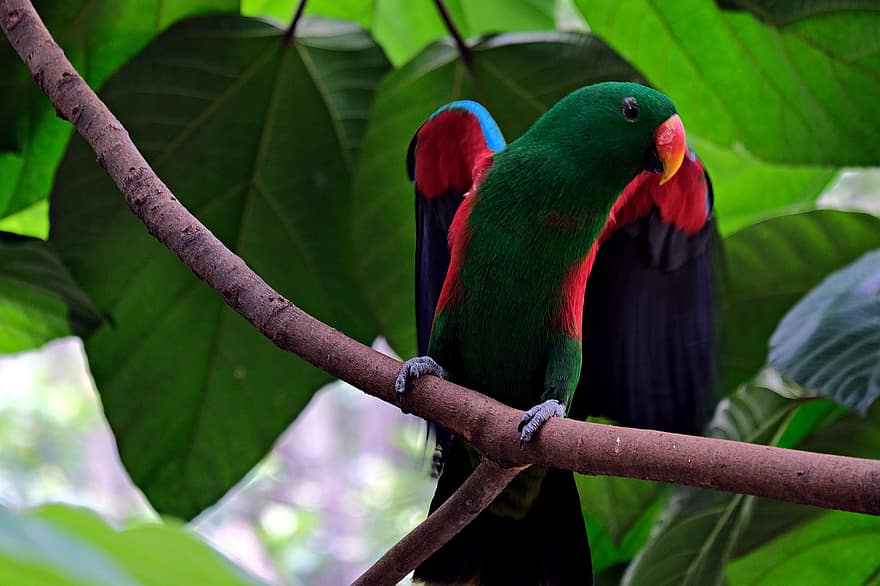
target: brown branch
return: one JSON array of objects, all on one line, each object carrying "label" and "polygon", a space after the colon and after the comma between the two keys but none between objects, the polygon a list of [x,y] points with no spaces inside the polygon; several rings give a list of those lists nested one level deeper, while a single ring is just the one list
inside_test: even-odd
[{"label": "brown branch", "polygon": [[[880,461],[813,453],[729,441],[552,418],[525,450],[520,450],[516,426],[522,413],[471,390],[431,377],[423,377],[403,398],[405,410],[435,421],[468,441],[478,452],[504,465],[539,464],[591,474],[633,477],[767,497],[797,503],[880,515]],[[271,288],[176,200],[139,153],[123,127],[80,77],[52,39],[30,2],[23,0],[0,0],[0,26],[62,118],[69,119],[97,153],[98,160],[116,183],[132,211],[143,221],[149,232],[174,252],[195,274],[214,288],[231,308],[238,312],[277,346],[387,402],[396,403],[393,382],[401,363],[358,343],[307,314]]]},{"label": "brown branch", "polygon": [[432,514],[395,545],[354,582],[352,586],[395,585],[418,565],[456,535],[496,498],[517,474],[527,467],[504,468],[484,458],[461,487]]}]

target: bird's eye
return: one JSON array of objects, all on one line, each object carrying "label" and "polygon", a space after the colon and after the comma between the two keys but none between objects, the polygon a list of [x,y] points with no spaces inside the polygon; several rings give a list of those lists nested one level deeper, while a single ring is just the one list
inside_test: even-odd
[{"label": "bird's eye", "polygon": [[634,97],[627,97],[622,100],[621,111],[625,119],[631,122],[635,121],[638,117],[640,112],[638,103]]}]

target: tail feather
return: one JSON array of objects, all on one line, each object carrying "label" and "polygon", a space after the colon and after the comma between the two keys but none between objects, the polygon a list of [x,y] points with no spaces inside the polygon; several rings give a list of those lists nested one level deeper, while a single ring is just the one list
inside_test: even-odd
[{"label": "tail feather", "polygon": [[[593,584],[592,568],[588,541],[573,473],[551,468],[544,477],[539,494],[526,515],[518,520],[494,515],[486,509],[456,536],[416,569],[415,581],[431,585],[463,584],[498,585],[540,585]],[[473,469],[467,449],[461,440],[455,439],[450,447],[447,461],[430,507],[431,513],[448,499],[466,479]]]}]

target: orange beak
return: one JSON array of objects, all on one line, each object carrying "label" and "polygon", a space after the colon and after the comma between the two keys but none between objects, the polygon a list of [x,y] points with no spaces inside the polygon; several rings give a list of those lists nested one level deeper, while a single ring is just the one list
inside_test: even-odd
[{"label": "orange beak", "polygon": [[686,151],[686,139],[683,125],[679,116],[674,114],[657,128],[654,135],[657,152],[663,168],[662,175],[659,184],[662,185],[674,176],[682,164]]}]

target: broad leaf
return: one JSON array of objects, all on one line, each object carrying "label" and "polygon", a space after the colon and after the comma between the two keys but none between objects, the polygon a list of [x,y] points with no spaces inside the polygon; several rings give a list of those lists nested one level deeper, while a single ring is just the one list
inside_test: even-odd
[{"label": "broad leaf", "polygon": [[710,175],[715,198],[714,205],[722,234],[727,234],[743,228],[756,221],[776,215],[812,209],[817,199],[837,173],[831,169],[766,163],[740,150],[722,148],[702,137],[696,136],[688,129],[688,143],[699,155]]},{"label": "broad leaf", "polygon": [[92,512],[60,505],[53,505],[18,515],[0,508],[0,583],[21,586],[43,586],[47,584],[69,586],[166,586],[172,584],[210,584],[214,586],[256,586],[258,581],[248,576],[186,529],[172,524],[151,524],[120,531],[110,527]]},{"label": "broad leaf", "polygon": [[[856,415],[828,400],[807,402],[797,413],[800,417],[809,406],[811,418],[794,417],[786,431],[801,426],[800,437],[805,440],[782,445],[797,445],[798,449],[817,452],[873,459],[880,459],[880,403],[875,403],[866,416]],[[797,527],[823,514],[825,510],[819,508],[766,499],[755,499],[752,519],[733,552],[732,558],[740,558]],[[861,516],[854,513],[846,513],[854,517]],[[839,417],[845,413],[849,414],[844,417]]]},{"label": "broad leaf", "polygon": [[877,583],[880,567],[880,517],[833,511],[824,511],[819,517],[781,536],[770,544],[731,564],[725,573],[730,586],[772,586],[780,584],[833,584],[837,586],[859,586]]},{"label": "broad leaf", "polygon": [[[675,491],[651,539],[628,569],[623,583],[632,586],[645,584],[695,586],[719,584],[725,564],[742,533],[748,526],[756,498],[740,495],[679,486]],[[793,400],[766,389],[748,386],[742,388],[721,402],[707,430],[710,437],[789,447],[804,434],[810,431],[805,424],[797,422],[801,411],[814,409],[811,403]],[[784,440],[786,430],[793,425],[803,432]],[[821,419],[810,415],[805,418],[816,426]],[[826,410],[832,407],[826,403],[821,409]]]},{"label": "broad leaf", "polygon": [[789,2],[777,0],[716,0],[717,4],[726,10],[745,10],[749,11],[762,20],[778,25],[786,25],[805,18],[818,15],[827,14],[832,11],[842,16],[850,12],[876,11],[880,9],[874,0],[847,0],[842,2],[838,0],[801,0],[797,2]]},{"label": "broad leaf", "polygon": [[669,494],[668,488],[665,484],[641,480],[604,476],[587,476],[576,474],[576,480],[584,517],[588,532],[594,573],[599,573],[614,566],[627,563],[631,561],[648,540],[650,531]]},{"label": "broad leaf", "polygon": [[405,173],[405,156],[413,133],[431,112],[443,103],[462,98],[478,99],[488,108],[509,140],[521,134],[548,108],[571,91],[586,84],[609,79],[635,79],[637,74],[599,40],[585,35],[560,33],[537,33],[525,35],[505,35],[483,42],[474,48],[474,76],[469,75],[454,48],[444,44],[434,44],[415,59],[383,81],[372,109],[354,184],[354,197],[357,209],[354,219],[354,240],[364,244],[358,267],[369,299],[385,336],[400,355],[415,354],[414,303],[413,283],[415,239],[413,191]]},{"label": "broad leaf", "polygon": [[[351,169],[374,88],[388,67],[381,51],[362,30],[346,24],[304,19],[295,43],[287,45],[275,25],[241,17],[212,17],[185,21],[161,36],[107,83],[102,95],[158,173],[183,203],[273,286],[305,310],[365,342],[375,335],[351,268],[351,249],[345,235],[348,222]],[[75,141],[63,161],[51,202],[52,228],[50,239],[79,283],[114,321],[84,339],[91,369],[128,472],[158,510],[189,518],[214,502],[261,457],[329,376],[276,348],[222,302],[221,298],[145,231],[82,141]]]},{"label": "broad leaf", "polygon": [[811,16],[779,28],[759,20],[747,12],[722,10],[712,2],[697,0],[670,2],[599,0],[575,0],[594,33],[602,37],[648,76],[651,82],[674,98],[688,130],[727,148],[741,142],[749,152],[764,160],[799,164],[838,165],[874,165],[880,163],[880,113],[876,107],[880,97],[880,11],[843,11],[834,4]]},{"label": "broad leaf", "polygon": [[[109,76],[160,32],[176,21],[191,15],[209,12],[238,12],[238,2],[234,0],[142,0],[135,2],[112,0],[38,0],[33,3],[50,31],[76,69],[93,88],[99,88]],[[0,171],[0,218],[45,198],[50,191],[55,170],[62,157],[72,130],[71,124],[57,118],[53,106],[33,81],[30,74],[10,45],[4,39],[0,44]]]},{"label": "broad leaf", "polygon": [[799,298],[814,287],[829,273],[852,262],[866,251],[880,247],[880,219],[867,214],[829,210],[818,210],[805,213],[777,217],[751,225],[727,237],[724,242],[729,268],[729,288],[724,297],[726,305],[721,358],[723,389],[728,390],[753,376],[766,362],[768,340],[780,320]]},{"label": "broad leaf", "polygon": [[89,299],[77,286],[55,254],[44,241],[0,232],[0,354],[24,351],[38,347],[53,339],[74,333],[83,334],[95,328],[102,319]]},{"label": "broad leaf", "polygon": [[795,306],[784,318],[771,338],[769,361],[772,366],[800,384],[864,413],[880,394],[880,249],[867,254],[853,264],[830,275]]}]

